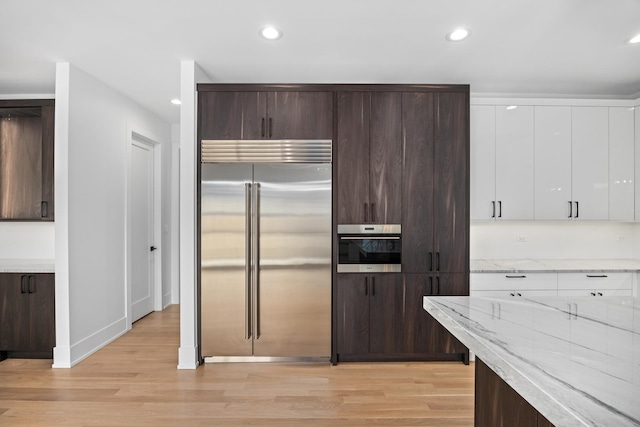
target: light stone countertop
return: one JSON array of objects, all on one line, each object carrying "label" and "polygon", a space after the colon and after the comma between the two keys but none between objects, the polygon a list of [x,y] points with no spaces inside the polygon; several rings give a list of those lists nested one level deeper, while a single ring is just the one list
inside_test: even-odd
[{"label": "light stone countertop", "polygon": [[0,259],[0,273],[55,273],[55,261],[52,259]]},{"label": "light stone countertop", "polygon": [[613,426],[620,427],[640,425],[640,299],[631,297],[574,298],[564,297],[544,297],[509,299],[470,297],[424,297],[423,304],[425,310],[429,313],[555,426]]},{"label": "light stone countertop", "polygon": [[541,272],[556,272],[561,273],[590,271],[588,272],[635,272],[640,271],[640,260],[636,259],[568,259],[564,260],[558,259],[511,259],[507,260],[489,259],[470,259],[470,273],[514,273],[525,272],[530,273]]}]

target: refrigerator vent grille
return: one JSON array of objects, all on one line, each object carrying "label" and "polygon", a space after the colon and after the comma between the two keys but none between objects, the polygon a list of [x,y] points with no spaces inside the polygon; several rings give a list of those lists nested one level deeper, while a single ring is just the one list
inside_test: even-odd
[{"label": "refrigerator vent grille", "polygon": [[201,159],[202,163],[332,163],[332,140],[202,140],[202,146]]}]

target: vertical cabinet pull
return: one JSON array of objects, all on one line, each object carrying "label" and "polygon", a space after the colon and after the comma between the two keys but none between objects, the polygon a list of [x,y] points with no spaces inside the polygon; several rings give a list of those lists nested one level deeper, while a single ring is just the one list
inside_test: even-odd
[{"label": "vertical cabinet pull", "polygon": [[433,252],[429,252],[429,271],[433,271]]},{"label": "vertical cabinet pull", "polygon": [[568,218],[572,218],[573,214],[573,205],[572,201],[568,201],[569,207],[569,213]]},{"label": "vertical cabinet pull", "polygon": [[21,289],[21,293],[23,294],[27,292],[27,289],[26,280],[28,276],[22,274],[20,283]]},{"label": "vertical cabinet pull", "polygon": [[578,218],[579,216],[579,202],[577,201],[575,202],[576,208],[576,213],[575,218]]},{"label": "vertical cabinet pull", "polygon": [[440,254],[438,250],[436,253],[436,271],[440,271]]},{"label": "vertical cabinet pull", "polygon": [[269,138],[271,138],[273,134],[272,130],[273,130],[273,124],[272,118],[269,118],[268,129]]},{"label": "vertical cabinet pull", "polygon": [[245,183],[245,339],[251,339],[251,282],[251,256],[252,252],[251,237],[252,210],[251,205],[252,194],[251,189],[251,183]]},{"label": "vertical cabinet pull", "polygon": [[265,135],[265,118],[263,117],[261,121],[261,135],[264,139]]},{"label": "vertical cabinet pull", "polygon": [[440,295],[440,280],[439,276],[437,277],[436,278],[436,294],[439,295]]},{"label": "vertical cabinet pull", "polygon": [[46,201],[42,201],[41,204],[41,217],[44,218],[48,217],[48,202]]},{"label": "vertical cabinet pull", "polygon": [[371,221],[373,224],[376,220],[375,211],[375,203],[372,202],[371,205]]},{"label": "vertical cabinet pull", "polygon": [[491,218],[495,218],[496,216],[496,202],[494,201],[491,202],[492,206],[492,213]]},{"label": "vertical cabinet pull", "polygon": [[433,295],[433,277],[429,277],[429,294],[432,295]]},{"label": "vertical cabinet pull", "polygon": [[368,278],[369,277],[365,276],[364,288],[365,296],[368,296]]},{"label": "vertical cabinet pull", "polygon": [[372,296],[375,296],[375,277],[371,277],[371,292]]},{"label": "vertical cabinet pull", "polygon": [[502,216],[502,202],[500,201],[498,201],[499,210],[498,214],[498,218],[501,218]]},{"label": "vertical cabinet pull", "polygon": [[367,223],[368,221],[368,203],[365,202],[364,205],[364,222]]},{"label": "vertical cabinet pull", "polygon": [[35,277],[34,275],[30,275],[28,281],[28,293],[30,294],[35,293],[36,288]]}]

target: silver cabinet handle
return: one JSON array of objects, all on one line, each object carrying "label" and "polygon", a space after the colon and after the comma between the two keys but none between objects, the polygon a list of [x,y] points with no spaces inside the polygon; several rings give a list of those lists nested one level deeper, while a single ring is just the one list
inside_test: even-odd
[{"label": "silver cabinet handle", "polygon": [[245,183],[245,339],[251,339],[251,284],[252,282],[251,265],[252,244],[251,239],[252,212],[251,205],[252,196],[251,198],[251,183]]},{"label": "silver cabinet handle", "polygon": [[578,317],[578,307],[577,303],[573,303],[574,307],[574,318],[577,319]]}]

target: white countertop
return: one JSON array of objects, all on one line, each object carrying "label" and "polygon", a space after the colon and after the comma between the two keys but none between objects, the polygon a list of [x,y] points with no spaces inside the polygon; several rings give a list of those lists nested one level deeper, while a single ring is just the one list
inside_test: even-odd
[{"label": "white countertop", "polygon": [[470,259],[470,273],[510,273],[527,272],[531,273],[538,272],[582,272],[586,271],[595,272],[633,272],[640,271],[640,260],[636,259],[568,259],[564,260],[558,259],[512,259],[508,260],[486,259]]},{"label": "white countertop", "polygon": [[0,259],[0,273],[55,273],[55,261],[52,259]]},{"label": "white countertop", "polygon": [[522,298],[515,300],[472,297],[424,297],[424,308],[555,426],[640,426],[640,299],[631,297],[573,298],[554,297]]}]

